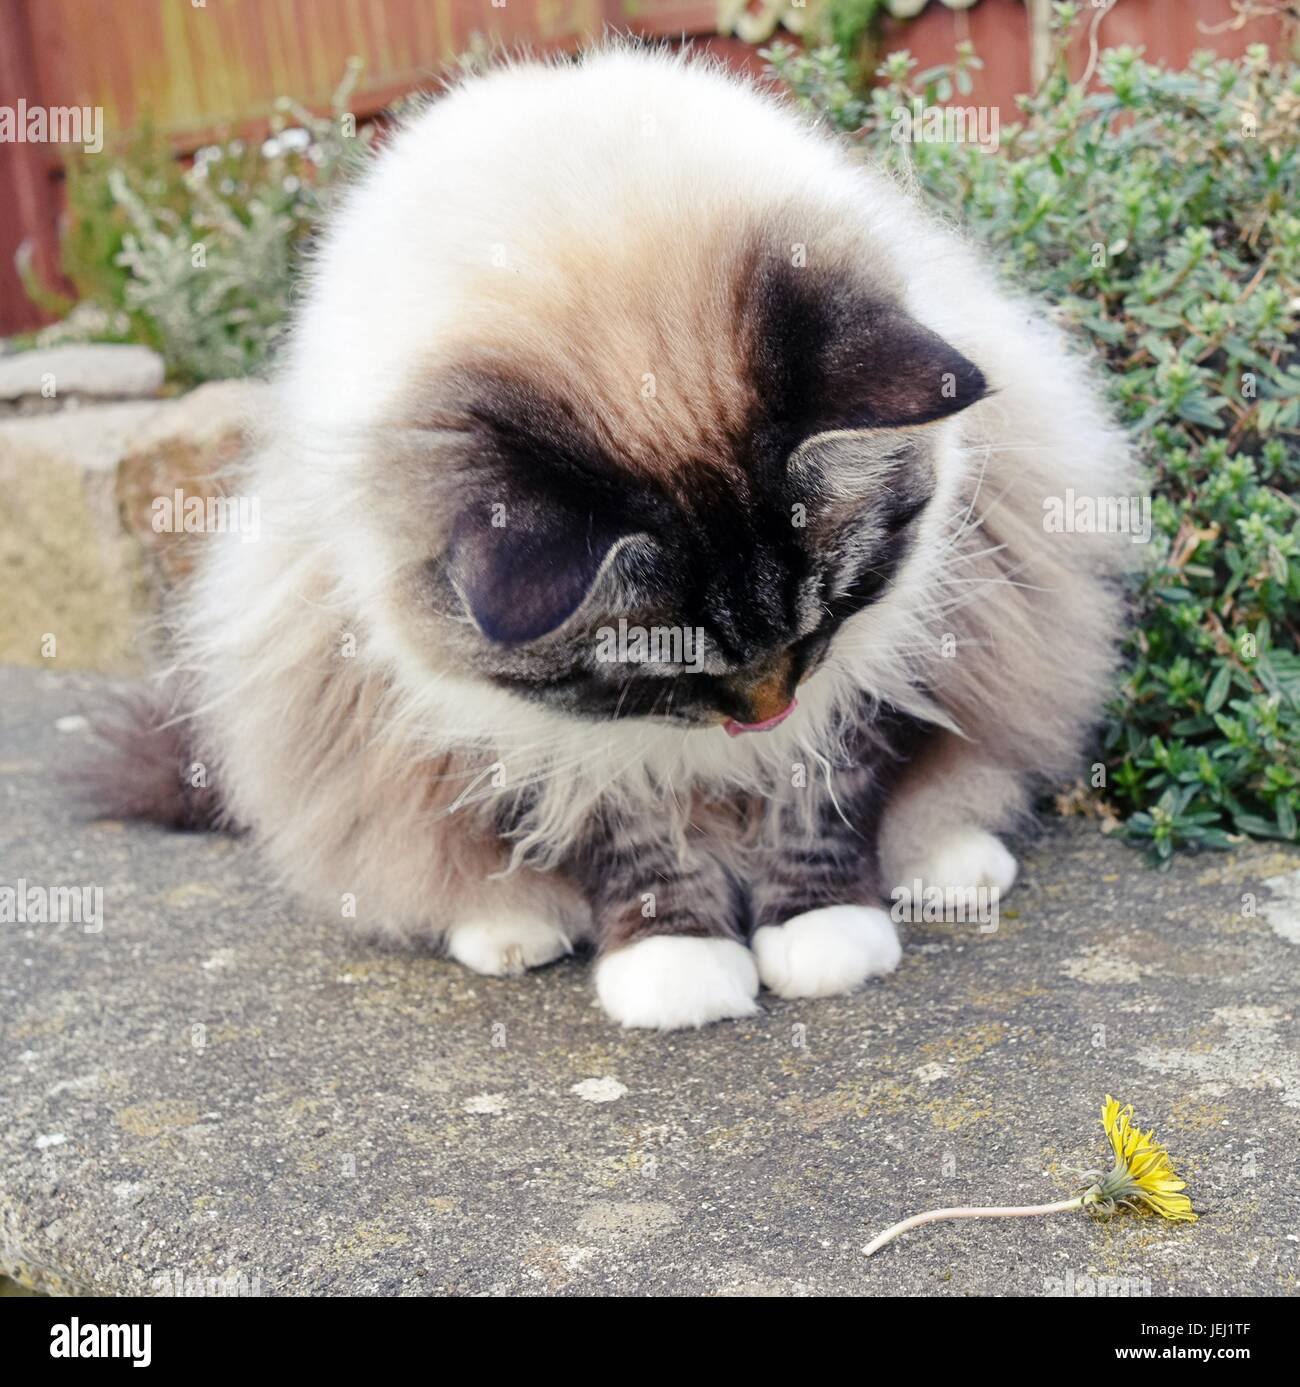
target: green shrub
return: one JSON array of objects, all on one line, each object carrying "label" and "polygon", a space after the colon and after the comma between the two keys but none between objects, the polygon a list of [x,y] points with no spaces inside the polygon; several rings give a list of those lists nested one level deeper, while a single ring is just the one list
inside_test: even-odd
[{"label": "green shrub", "polygon": [[[929,104],[968,92],[975,55],[962,47],[954,64],[919,74],[907,53],[890,55],[870,93],[859,90],[839,48],[805,53],[776,45],[764,55],[798,98],[840,129],[856,132],[869,155],[907,174],[946,216],[959,215],[996,257],[1011,284],[1048,298],[1091,351],[1106,362],[1110,397],[1149,466],[1153,499],[1153,558],[1135,593],[1137,620],[1127,644],[1127,666],[1104,732],[1105,800],[1161,861],[1182,845],[1224,846],[1241,834],[1295,841],[1300,804],[1300,506],[1300,371],[1295,352],[1300,311],[1300,76],[1255,47],[1237,63],[1198,54],[1183,73],[1149,65],[1130,47],[1101,53],[1091,93],[1066,77],[1062,43],[1052,73],[991,154],[965,143],[895,143],[895,111],[919,96]],[[1061,29],[1075,20],[1074,6],[1060,5]]]},{"label": "green shrub", "polygon": [[68,218],[61,246],[63,268],[83,304],[102,309],[100,334],[151,344],[165,357],[170,377],[182,383],[255,373],[265,365],[290,311],[297,264],[341,180],[370,133],[356,128],[345,107],[360,66],[353,63],[335,95],[333,117],[318,117],[289,101],[279,102],[267,140],[231,139],[201,148],[188,169],[177,162],[169,142],[146,127],[126,147],[111,154],[75,157],[68,169]]}]

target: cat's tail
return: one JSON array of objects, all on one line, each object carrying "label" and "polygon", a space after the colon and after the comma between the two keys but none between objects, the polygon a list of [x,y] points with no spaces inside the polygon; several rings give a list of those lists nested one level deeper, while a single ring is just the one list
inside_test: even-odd
[{"label": "cat's tail", "polygon": [[210,769],[195,745],[193,720],[188,716],[185,682],[177,677],[163,677],[155,681],[117,688],[90,712],[94,739],[86,755],[68,769],[64,779],[84,809],[95,817],[144,820],[175,829],[200,830],[232,827],[210,778]]}]

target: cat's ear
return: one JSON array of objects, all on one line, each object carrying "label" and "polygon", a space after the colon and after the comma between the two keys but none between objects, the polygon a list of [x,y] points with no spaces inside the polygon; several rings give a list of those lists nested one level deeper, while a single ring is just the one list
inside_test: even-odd
[{"label": "cat's ear", "polygon": [[905,428],[927,424],[957,413],[982,399],[989,392],[984,375],[977,366],[939,335],[901,311],[892,309],[873,316],[828,373],[828,402],[841,427],[878,428]]},{"label": "cat's ear", "polygon": [[447,561],[447,573],[478,629],[491,641],[512,646],[541,638],[565,624],[610,577],[622,550],[640,536],[629,536],[612,519],[549,499],[475,505],[461,514],[454,526]]}]

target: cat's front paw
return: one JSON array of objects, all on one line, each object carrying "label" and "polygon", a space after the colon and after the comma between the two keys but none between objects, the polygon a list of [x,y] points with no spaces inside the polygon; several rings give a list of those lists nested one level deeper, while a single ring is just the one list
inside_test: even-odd
[{"label": "cat's front paw", "polygon": [[895,928],[885,912],[877,908],[857,905],[839,905],[813,910],[797,916],[778,926],[765,926],[756,931],[752,941],[761,982],[772,991],[787,999],[834,995],[852,990],[870,977],[891,972],[900,962],[901,950]]},{"label": "cat's front paw", "polygon": [[962,891],[972,887],[995,890],[1000,894],[1010,891],[1019,870],[1016,859],[997,837],[983,829],[968,827],[950,831],[902,868],[894,885],[893,899],[906,905],[919,890]]},{"label": "cat's front paw", "polygon": [[758,976],[753,956],[742,944],[730,939],[656,934],[602,956],[595,969],[596,992],[608,1017],[624,1026],[665,1030],[702,1026],[714,1021],[753,1015],[757,1009]]},{"label": "cat's front paw", "polygon": [[555,923],[524,914],[509,914],[498,916],[479,916],[449,926],[446,936],[446,948],[450,956],[473,971],[489,976],[516,976],[529,969],[541,966],[572,952],[573,945],[568,935]]}]

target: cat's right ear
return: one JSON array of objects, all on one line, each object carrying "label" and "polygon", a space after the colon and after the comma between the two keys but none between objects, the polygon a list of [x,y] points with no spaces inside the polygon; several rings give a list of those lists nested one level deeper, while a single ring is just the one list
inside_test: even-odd
[{"label": "cat's right ear", "polygon": [[588,604],[598,589],[615,588],[621,564],[647,537],[629,533],[612,518],[554,500],[533,500],[477,504],[461,514],[454,525],[447,557],[447,575],[476,626],[490,641],[512,646],[539,639],[557,630]]},{"label": "cat's right ear", "polygon": [[986,378],[977,366],[941,336],[903,312],[893,309],[870,314],[848,352],[827,371],[828,410],[840,414],[839,426],[893,429],[915,427],[938,421],[976,404],[989,393]]}]

